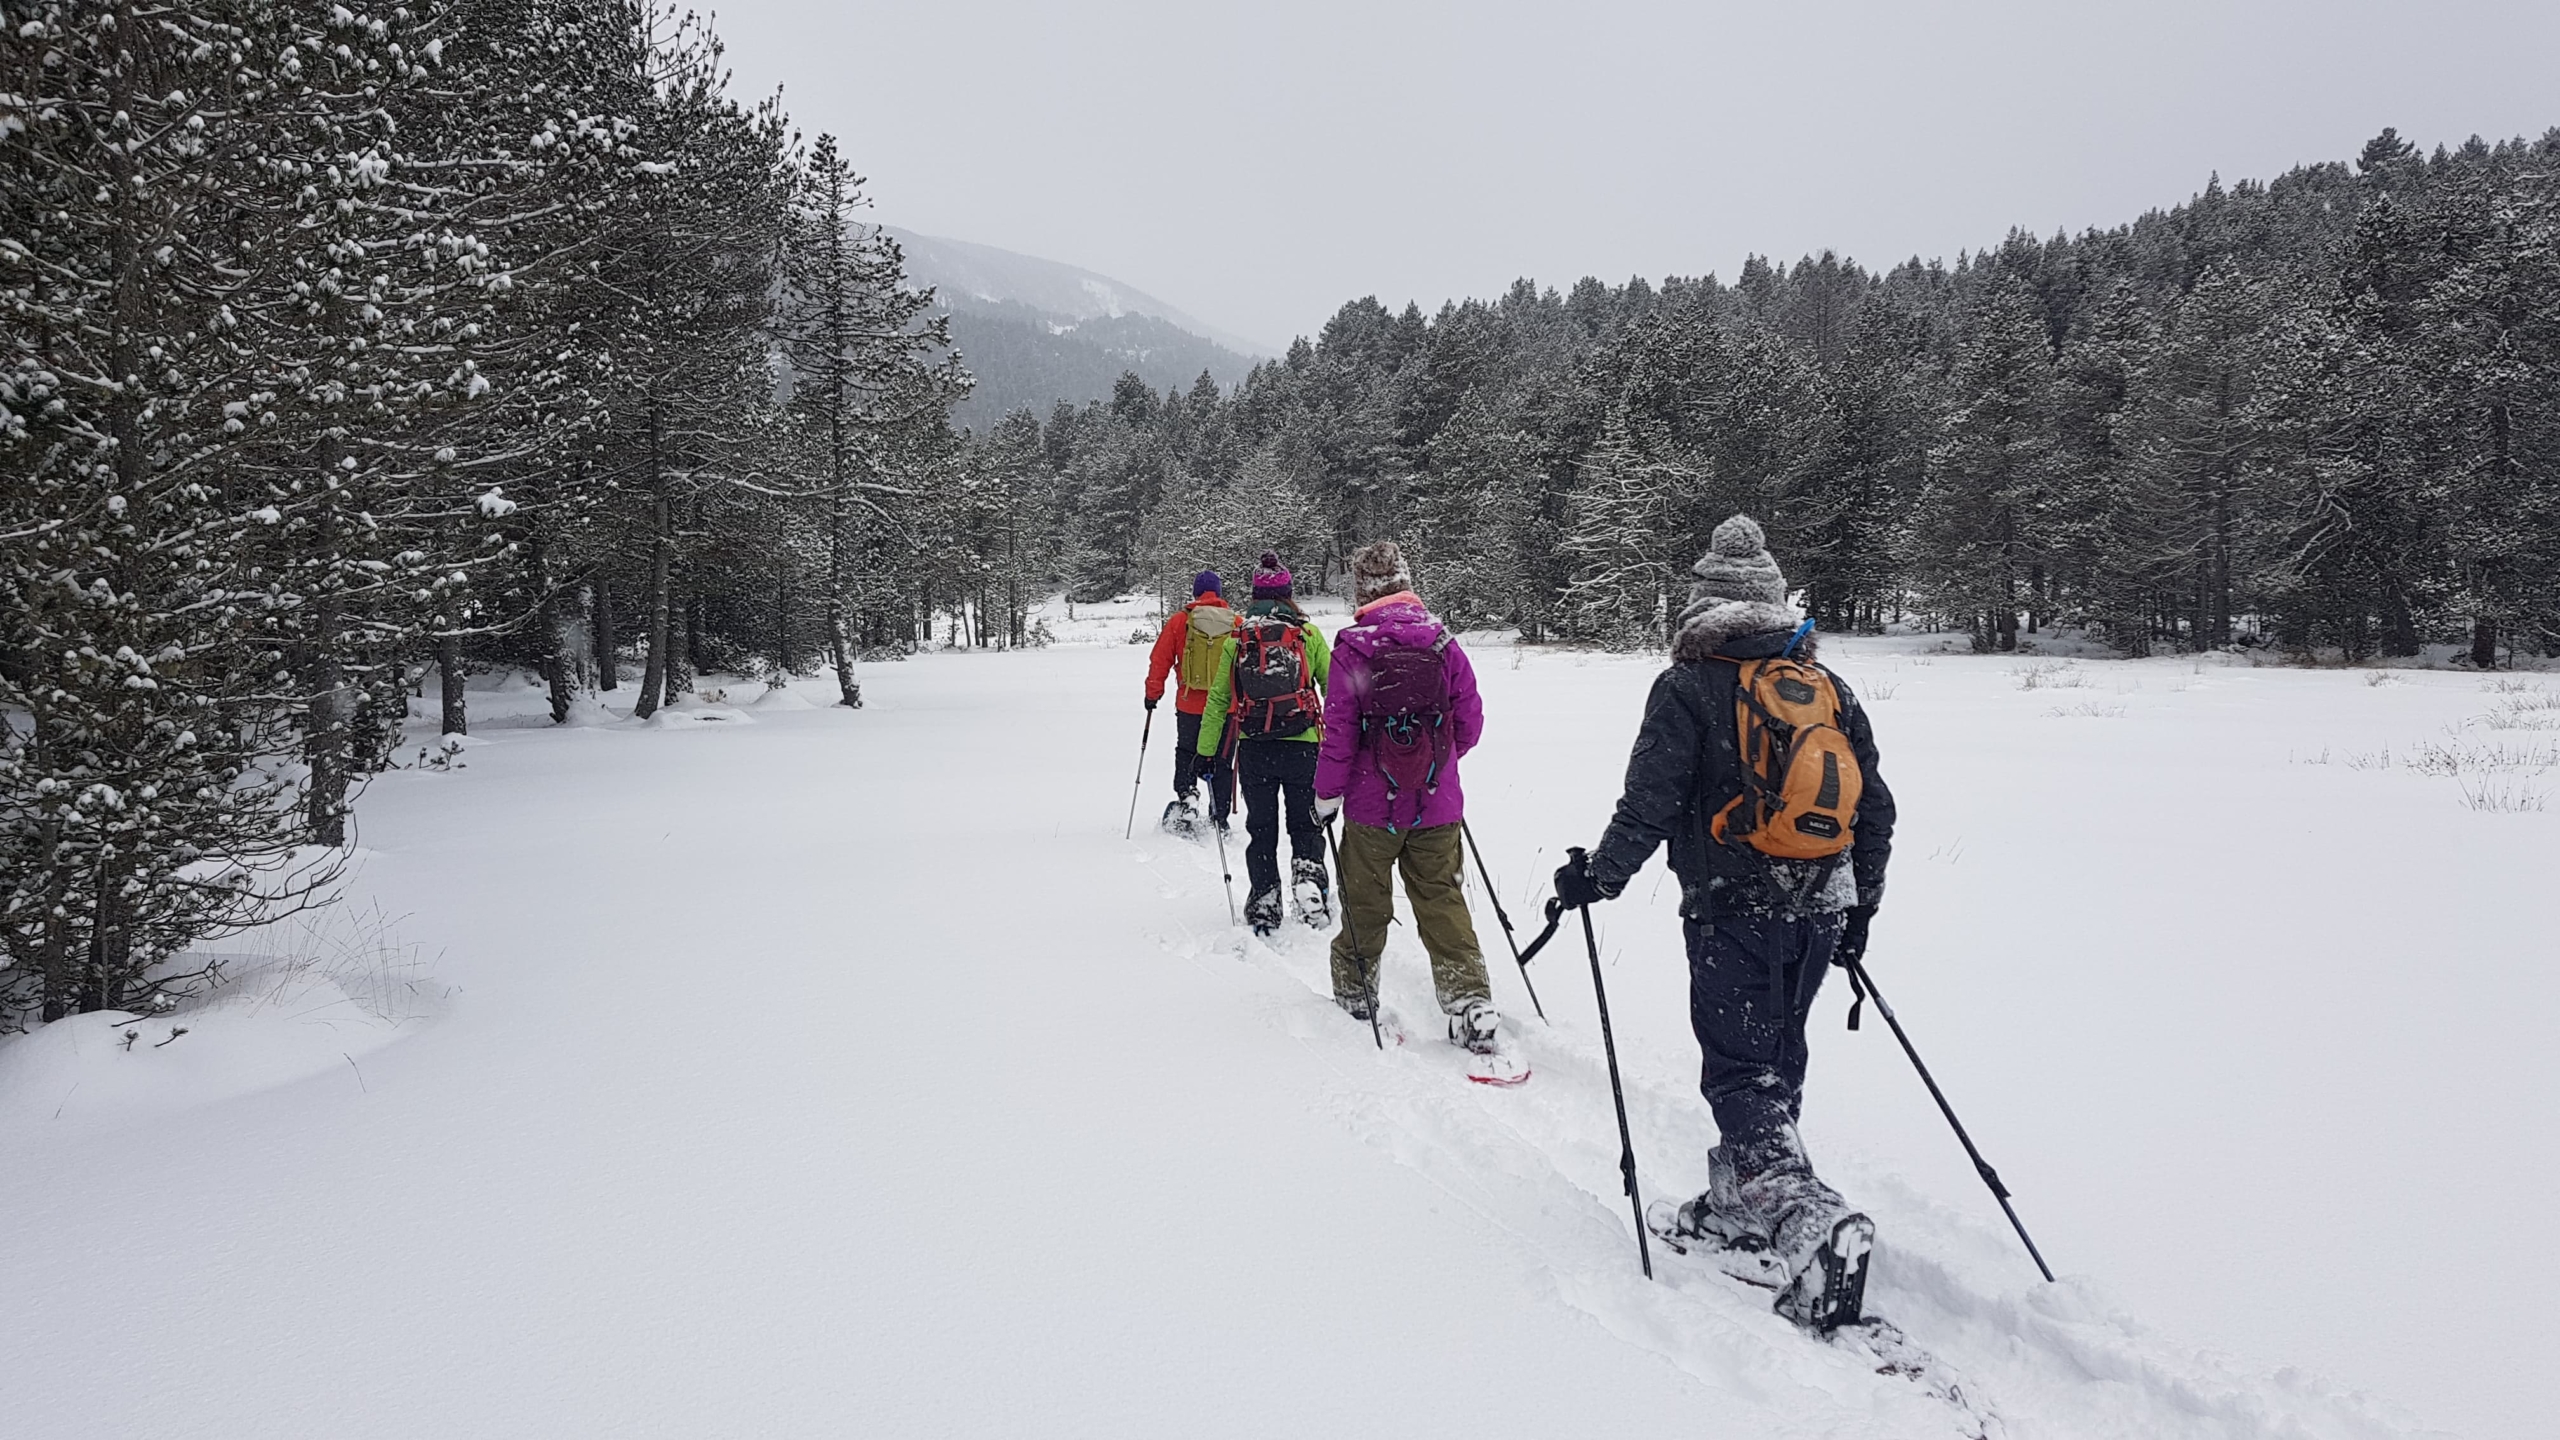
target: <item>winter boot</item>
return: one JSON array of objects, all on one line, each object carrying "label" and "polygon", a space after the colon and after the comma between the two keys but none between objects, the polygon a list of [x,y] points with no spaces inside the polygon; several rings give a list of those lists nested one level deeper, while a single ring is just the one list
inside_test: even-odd
[{"label": "winter boot", "polygon": [[1268,937],[1279,928],[1283,919],[1281,890],[1275,887],[1256,891],[1248,899],[1244,908],[1244,918],[1255,935]]},{"label": "winter boot", "polygon": [[1364,1024],[1369,1022],[1377,1013],[1377,1003],[1374,994],[1356,993],[1349,995],[1336,994],[1335,1001],[1351,1018]]},{"label": "winter boot", "polygon": [[1321,863],[1311,860],[1294,860],[1293,865],[1293,896],[1299,920],[1310,928],[1322,929],[1331,925],[1333,917],[1327,873]]},{"label": "winter boot", "polygon": [[1467,1000],[1462,1007],[1449,1015],[1449,1037],[1451,1042],[1477,1054],[1491,1054],[1497,1049],[1501,1015],[1485,998]]},{"label": "winter boot", "polygon": [[1871,1219],[1852,1210],[1837,1192],[1816,1176],[1793,1127],[1733,1149],[1735,1213],[1762,1231],[1770,1254],[1787,1276],[1773,1308],[1800,1326],[1822,1332],[1859,1321],[1874,1229]]},{"label": "winter boot", "polygon": [[1770,1237],[1765,1226],[1744,1207],[1731,1159],[1726,1148],[1720,1145],[1709,1150],[1709,1190],[1680,1205],[1675,1214],[1674,1233],[1682,1238],[1699,1240],[1720,1248],[1754,1251],[1767,1249]]}]

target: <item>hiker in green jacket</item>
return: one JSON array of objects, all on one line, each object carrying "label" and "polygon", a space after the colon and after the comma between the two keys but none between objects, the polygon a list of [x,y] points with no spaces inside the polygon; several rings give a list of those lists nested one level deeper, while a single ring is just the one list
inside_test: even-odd
[{"label": "hiker in green jacket", "polygon": [[1239,613],[1233,633],[1223,640],[1202,717],[1197,748],[1202,757],[1218,756],[1233,729],[1234,771],[1241,780],[1247,816],[1247,864],[1250,892],[1244,915],[1257,935],[1273,934],[1283,919],[1277,839],[1285,818],[1292,855],[1292,890],[1299,919],[1314,929],[1330,925],[1332,916],[1323,837],[1315,815],[1314,779],[1322,730],[1322,699],[1330,668],[1330,649],[1322,633],[1291,600],[1293,580],[1274,552],[1264,551],[1253,578],[1252,599]]}]

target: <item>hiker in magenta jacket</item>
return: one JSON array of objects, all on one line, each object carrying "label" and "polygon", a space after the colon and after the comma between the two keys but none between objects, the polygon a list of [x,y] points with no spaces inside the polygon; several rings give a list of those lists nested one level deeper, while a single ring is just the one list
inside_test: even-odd
[{"label": "hiker in magenta jacket", "polygon": [[1471,664],[1454,638],[1442,649],[1451,749],[1433,789],[1394,797],[1364,741],[1364,716],[1377,654],[1387,647],[1431,648],[1446,629],[1422,604],[1396,542],[1381,540],[1354,553],[1350,567],[1356,611],[1353,623],[1335,637],[1325,703],[1326,721],[1314,786],[1320,816],[1344,818],[1338,885],[1345,923],[1332,944],[1334,998],[1357,1019],[1368,1020],[1376,1003],[1376,970],[1393,916],[1391,871],[1401,870],[1417,933],[1430,957],[1435,989],[1452,1041],[1478,1051],[1493,1049],[1501,1018],[1492,1006],[1482,956],[1461,889],[1463,799],[1458,764],[1482,735],[1482,706]]}]

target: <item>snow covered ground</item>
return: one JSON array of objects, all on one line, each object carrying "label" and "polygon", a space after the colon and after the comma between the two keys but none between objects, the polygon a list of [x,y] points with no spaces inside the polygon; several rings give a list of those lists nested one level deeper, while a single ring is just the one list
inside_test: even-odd
[{"label": "snow covered ground", "polygon": [[[868,666],[861,713],[764,702],[751,684],[675,723],[548,728],[531,688],[482,690],[456,764],[383,776],[364,799],[353,917],[249,951],[230,992],[185,1014],[124,1023],[93,1016],[0,1044],[0,1358],[12,1379],[0,1432],[35,1437],[1077,1435],[2366,1437],[2539,1432],[2544,1300],[2560,1273],[2538,1233],[2560,1187],[2548,887],[2560,816],[2528,807],[2552,786],[2560,681],[2500,692],[2473,675],[2260,669],[2233,658],[2073,663],[1930,652],[1934,640],[1838,641],[1830,656],[1868,696],[1906,824],[1871,964],[2065,1281],[2041,1284],[1878,1021],[1846,1034],[1842,986],[1823,998],[1805,1129],[1820,1161],[1883,1227],[1870,1300],[1965,1379],[1965,1407],[1794,1333],[1757,1293],[1658,1253],[1659,1282],[1637,1275],[1585,961],[1569,935],[1536,968],[1553,1027],[1538,1024],[1504,959],[1494,980],[1537,1077],[1513,1092],[1469,1086],[1437,1044],[1382,1055],[1323,999],[1320,941],[1245,942],[1228,925],[1213,851],[1122,827],[1136,755],[1141,616],[1080,613],[1079,646]],[[1652,662],[1482,646],[1488,741],[1468,769],[1476,825],[1515,918],[1527,919],[1562,848],[1598,834]],[[1696,1092],[1672,895],[1657,866],[1598,918],[1647,1193],[1694,1191],[1713,1135]],[[1408,934],[1389,956],[1389,1000],[1425,1018],[1428,985]],[[1162,805],[1168,737],[1156,737],[1140,818]]]}]

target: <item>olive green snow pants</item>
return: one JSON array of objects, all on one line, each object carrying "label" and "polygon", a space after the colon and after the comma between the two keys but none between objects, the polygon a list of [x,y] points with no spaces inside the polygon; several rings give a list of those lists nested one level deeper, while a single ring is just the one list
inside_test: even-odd
[{"label": "olive green snow pants", "polygon": [[1455,824],[1395,831],[1345,821],[1337,882],[1344,918],[1331,946],[1332,982],[1337,999],[1367,993],[1373,966],[1383,950],[1393,916],[1391,870],[1400,869],[1417,932],[1429,956],[1437,998],[1444,1011],[1460,1011],[1468,1001],[1490,998],[1487,974],[1462,889],[1462,826]]}]

